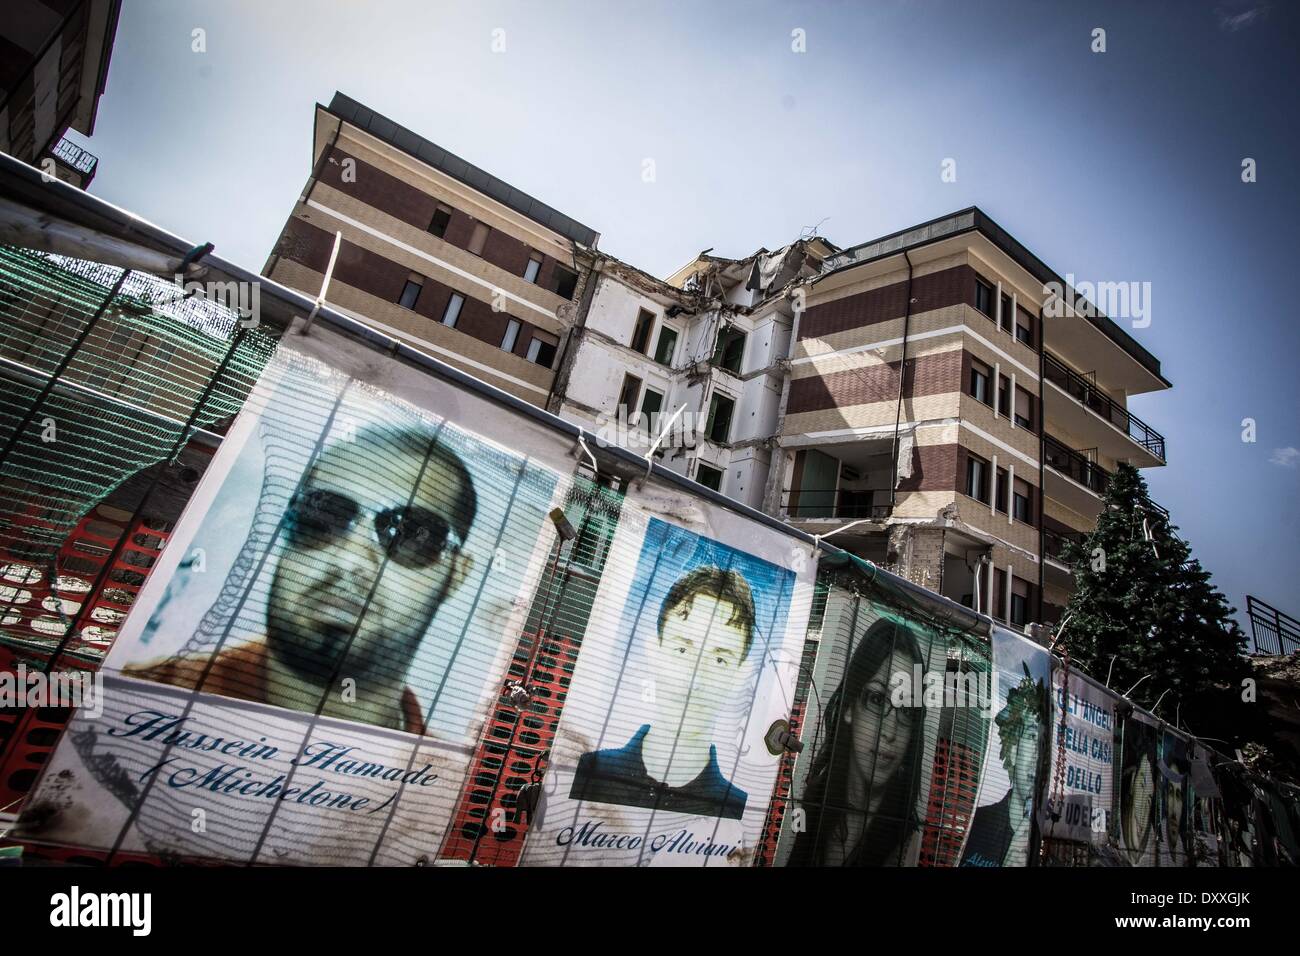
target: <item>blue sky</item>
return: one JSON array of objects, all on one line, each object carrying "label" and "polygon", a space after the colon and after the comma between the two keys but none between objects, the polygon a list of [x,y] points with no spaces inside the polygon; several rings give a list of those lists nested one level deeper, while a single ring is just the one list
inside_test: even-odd
[{"label": "blue sky", "polygon": [[[1145,472],[1152,489],[1234,605],[1242,609],[1248,592],[1299,615],[1300,330],[1283,281],[1293,275],[1300,193],[1296,185],[1297,11],[1279,0],[1090,4],[1023,2],[557,2],[198,3],[125,1],[96,135],[85,143],[101,160],[92,192],[251,268],[260,269],[310,171],[313,104],[340,90],[602,232],[601,248],[662,277],[708,247],[725,256],[785,244],[810,225],[843,247],[970,205],[978,205],[1057,271],[1095,280],[1151,282],[1151,325],[1130,332],[1159,358],[1175,389],[1133,399],[1131,409],[1167,438],[1169,466]],[[1240,181],[1245,157],[1256,159],[1258,182]],[[1092,30],[1106,30],[1106,52],[1092,53]],[[194,29],[206,30],[206,53],[191,50]],[[956,182],[941,181],[940,165],[956,160]],[[1245,417],[1256,421],[1256,442],[1241,440]],[[791,50],[796,28],[806,35],[806,53]],[[655,182],[642,179],[645,159],[654,160]]]}]

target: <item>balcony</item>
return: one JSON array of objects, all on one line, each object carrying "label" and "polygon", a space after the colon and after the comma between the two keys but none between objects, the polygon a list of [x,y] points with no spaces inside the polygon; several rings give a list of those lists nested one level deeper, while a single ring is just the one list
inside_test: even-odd
[{"label": "balcony", "polygon": [[1099,496],[1105,493],[1111,473],[1089,460],[1086,456],[1070,448],[1049,435],[1044,435],[1045,464]]},{"label": "balcony", "polygon": [[1096,440],[1097,447],[1116,460],[1131,460],[1139,466],[1159,465],[1165,462],[1165,438],[1126,409],[1094,384],[1049,353],[1044,353],[1045,379],[1078,403],[1074,408],[1050,405],[1046,408],[1050,416],[1058,420],[1077,436]]},{"label": "balcony", "polygon": [[1071,544],[1082,545],[1086,538],[1085,534],[1081,532],[1060,532],[1044,526],[1043,532],[1044,540],[1044,557],[1051,559],[1063,565],[1068,563],[1064,557],[1066,547]]},{"label": "balcony", "polygon": [[867,519],[882,521],[889,517],[891,509],[888,490],[870,491],[828,490],[802,490],[794,491],[787,489],[783,492],[782,505],[784,517],[794,520],[834,519],[848,521]]}]

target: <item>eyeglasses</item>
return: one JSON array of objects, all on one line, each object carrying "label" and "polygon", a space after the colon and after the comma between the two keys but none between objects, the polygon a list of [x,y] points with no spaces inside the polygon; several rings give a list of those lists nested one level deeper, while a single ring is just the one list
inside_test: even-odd
[{"label": "eyeglasses", "polygon": [[[381,510],[375,514],[373,524],[377,540],[389,559],[404,567],[424,568],[435,564],[447,550],[456,553],[464,543],[441,515],[420,507],[407,505]],[[294,496],[286,512],[286,528],[289,541],[295,547],[309,549],[325,547],[347,535],[362,511],[359,502],[345,495],[325,490],[312,490]]]}]

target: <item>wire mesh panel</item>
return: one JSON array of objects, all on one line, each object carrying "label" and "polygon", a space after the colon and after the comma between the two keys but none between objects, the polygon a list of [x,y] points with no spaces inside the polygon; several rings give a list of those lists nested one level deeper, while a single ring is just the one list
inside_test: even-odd
[{"label": "wire mesh panel", "polygon": [[[236,311],[202,297],[182,298],[183,293],[168,281],[96,263],[0,245],[0,527],[0,644],[8,647],[14,674],[97,669],[156,560],[211,451],[188,440],[196,428],[218,427],[237,410],[275,344],[264,332],[242,328]],[[13,806],[26,793],[70,713],[66,708],[0,710],[0,806]]]},{"label": "wire mesh panel", "polygon": [[[145,550],[156,550],[158,529],[129,528],[131,515],[115,524],[91,510],[130,477],[157,462],[178,457],[192,429],[228,420],[239,408],[275,345],[262,330],[240,328],[238,314],[205,299],[182,300],[178,287],[159,279],[98,264],[0,245],[0,458],[0,556],[4,569],[0,593],[0,641],[11,641],[29,651],[70,649],[82,656],[101,657],[116,608],[96,595],[78,621],[69,609],[86,605],[90,589],[126,583],[145,570],[135,536],[142,535]],[[112,555],[107,570],[95,558]]]}]

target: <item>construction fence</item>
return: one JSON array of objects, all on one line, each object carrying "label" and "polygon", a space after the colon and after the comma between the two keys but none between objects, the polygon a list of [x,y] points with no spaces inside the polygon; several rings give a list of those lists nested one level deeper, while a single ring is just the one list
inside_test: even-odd
[{"label": "construction fence", "polygon": [[34,857],[66,861],[289,865],[700,866],[1246,866],[1300,861],[1296,790],[1256,774],[1141,710],[1025,637],[588,435],[325,308],[309,322],[300,302],[284,295],[262,322],[147,273],[15,246],[0,248],[0,577],[0,672],[95,672],[103,692],[79,709],[9,707],[0,716],[0,806],[22,805],[14,838]]}]

